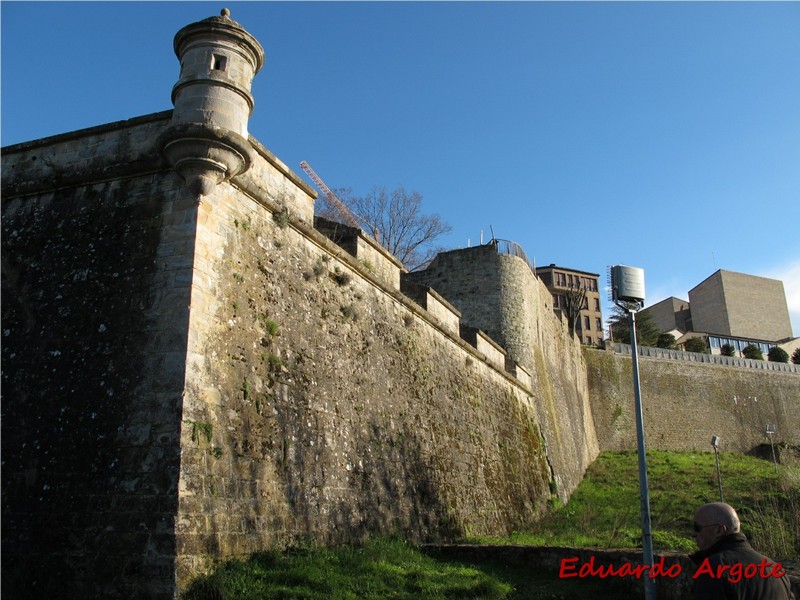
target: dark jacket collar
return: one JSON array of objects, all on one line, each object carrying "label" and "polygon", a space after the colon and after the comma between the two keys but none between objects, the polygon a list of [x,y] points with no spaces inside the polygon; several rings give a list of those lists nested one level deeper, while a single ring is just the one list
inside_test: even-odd
[{"label": "dark jacket collar", "polygon": [[690,559],[698,565],[706,558],[727,550],[745,548],[750,548],[750,545],[745,535],[741,533],[732,533],[723,537],[710,547],[704,550],[701,550],[689,556]]}]

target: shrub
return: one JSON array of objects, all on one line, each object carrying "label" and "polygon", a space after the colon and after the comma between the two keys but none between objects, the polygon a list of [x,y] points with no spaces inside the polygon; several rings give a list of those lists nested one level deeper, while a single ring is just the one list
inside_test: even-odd
[{"label": "shrub", "polygon": [[336,266],[335,272],[331,275],[334,280],[338,285],[343,286],[347,285],[351,281],[352,277],[349,273],[343,272]]},{"label": "shrub", "polygon": [[792,359],[791,359],[793,364],[800,364],[800,348],[796,348],[798,349],[795,349],[792,355]]},{"label": "shrub", "polygon": [[764,360],[763,353],[759,347],[754,344],[748,344],[742,351],[742,353],[745,358],[759,360]]},{"label": "shrub", "polygon": [[685,344],[685,351],[691,352],[706,353],[708,349],[704,338],[700,337],[696,337],[688,340]]},{"label": "shrub", "polygon": [[279,228],[284,229],[287,227],[290,221],[290,218],[288,209],[284,207],[281,211],[273,214],[273,220],[275,221]]},{"label": "shrub", "polygon": [[730,357],[734,357],[736,352],[734,346],[726,343],[726,344],[722,345],[720,349],[721,351],[721,355]]},{"label": "shrub", "polygon": [[658,348],[669,349],[676,349],[676,340],[673,334],[664,333],[664,334],[659,335],[656,345]]},{"label": "shrub", "polygon": [[783,349],[777,346],[775,346],[769,349],[768,358],[770,362],[789,363],[789,354]]}]

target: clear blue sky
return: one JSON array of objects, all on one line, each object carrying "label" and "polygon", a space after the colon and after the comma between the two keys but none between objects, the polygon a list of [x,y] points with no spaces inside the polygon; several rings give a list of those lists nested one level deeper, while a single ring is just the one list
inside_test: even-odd
[{"label": "clear blue sky", "polygon": [[800,2],[587,2],[417,2],[413,3],[365,2],[188,2],[52,3],[3,1],[2,10],[2,145],[10,144],[172,108],[169,96],[179,70],[172,48],[173,35],[184,25],[217,14],[224,5],[264,46],[268,60],[254,82],[256,104],[249,131],[296,172],[306,159],[330,186],[365,194],[373,185],[404,186],[422,193],[426,211],[439,213],[454,229],[443,245],[452,248],[478,243],[481,231],[518,242],[538,265],[554,263],[603,275],[610,264],[625,264],[645,268],[648,306],[671,295],[688,299],[688,291],[719,268],[783,279],[796,335],[800,332]]}]

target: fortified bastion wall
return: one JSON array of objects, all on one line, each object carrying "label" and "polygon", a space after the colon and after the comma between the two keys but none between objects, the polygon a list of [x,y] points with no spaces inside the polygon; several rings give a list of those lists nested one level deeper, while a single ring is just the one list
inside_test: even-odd
[{"label": "fortified bastion wall", "polygon": [[170,597],[174,591],[175,535],[181,448],[180,441],[197,204],[154,147],[154,141],[170,120],[170,112],[9,147],[3,149],[2,210],[2,386],[2,544],[3,593],[18,598],[67,597]]},{"label": "fortified bastion wall", "polygon": [[426,270],[407,274],[410,280],[428,285],[440,293],[460,311],[463,324],[485,331],[508,351],[507,362],[510,369],[521,367],[530,371],[532,391],[537,400],[535,404],[547,440],[553,449],[550,459],[554,466],[556,487],[572,490],[571,481],[579,478],[597,454],[598,442],[592,420],[585,366],[578,340],[569,334],[566,324],[552,312],[550,292],[533,273],[526,260],[513,255],[500,253],[494,243],[481,246],[439,253]]},{"label": "fortified bastion wall", "polygon": [[564,425],[558,408],[574,404],[578,390],[586,391],[578,348],[548,311],[555,353],[572,358],[561,367],[529,370],[507,359],[505,350],[479,329],[462,326],[459,312],[438,292],[409,282],[401,293],[401,265],[372,241],[342,227],[347,240],[313,224],[313,192],[252,137],[254,158],[249,170],[197,197],[159,154],[159,144],[173,117],[167,112],[3,149],[3,161],[3,548],[4,579],[43,594],[59,591],[79,595],[139,593],[151,597],[169,597],[219,559],[311,539],[321,543],[348,543],[374,532],[399,533],[415,540],[448,540],[467,533],[503,534],[536,521],[555,493],[565,501],[598,451],[585,394],[573,408],[586,430]]}]

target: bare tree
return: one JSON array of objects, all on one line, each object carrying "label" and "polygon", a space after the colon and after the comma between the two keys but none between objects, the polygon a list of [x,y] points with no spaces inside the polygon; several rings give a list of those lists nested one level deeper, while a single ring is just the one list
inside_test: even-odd
[{"label": "bare tree", "polygon": [[562,296],[562,309],[568,322],[570,334],[574,334],[581,310],[586,307],[586,288],[581,285],[571,285],[568,289]]},{"label": "bare tree", "polygon": [[[353,195],[351,189],[336,189],[335,194],[361,224],[364,231],[376,240],[411,271],[425,267],[440,249],[433,244],[439,237],[451,231],[450,225],[442,221],[437,214],[426,215],[422,213],[422,195],[415,191],[408,192],[401,186],[388,193],[385,187],[373,187],[369,193],[361,197]],[[317,215],[334,220],[338,220],[335,212],[326,199],[320,198],[317,203]]]}]

